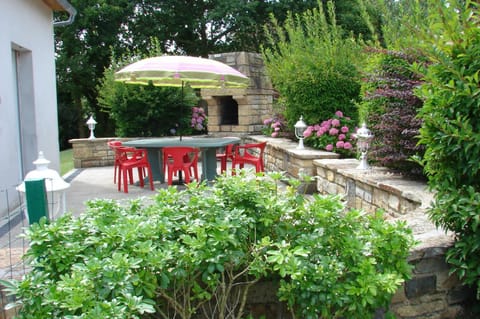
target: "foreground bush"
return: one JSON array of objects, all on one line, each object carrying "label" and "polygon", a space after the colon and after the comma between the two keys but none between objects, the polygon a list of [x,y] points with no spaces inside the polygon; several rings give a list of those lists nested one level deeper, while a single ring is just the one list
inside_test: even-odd
[{"label": "foreground bush", "polygon": [[[186,191],[177,191],[175,187],[161,190],[152,201],[135,200],[124,206],[110,199],[89,202],[87,211],[78,218],[67,215],[49,224],[43,222],[31,227],[27,234],[32,246],[25,256],[32,269],[22,281],[4,282],[17,297],[21,318],[199,318],[248,318],[245,304],[248,291],[258,280],[280,280],[279,299],[286,302],[295,318],[368,318],[380,307],[387,309],[392,295],[411,272],[406,260],[413,238],[404,224],[389,224],[379,215],[369,216],[355,210],[347,212],[338,198],[317,196],[309,202],[292,187],[282,192],[276,182],[264,177],[247,177],[241,174],[234,177],[222,177],[212,186],[190,184]],[[282,174],[273,174],[274,179],[280,180]]]}]

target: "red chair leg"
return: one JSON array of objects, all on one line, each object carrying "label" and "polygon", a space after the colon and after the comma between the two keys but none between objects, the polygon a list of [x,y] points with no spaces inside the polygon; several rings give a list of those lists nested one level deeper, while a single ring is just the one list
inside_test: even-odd
[{"label": "red chair leg", "polygon": [[123,171],[123,182],[124,192],[127,193],[128,193],[128,185],[129,183],[127,178],[127,174],[129,170],[125,169]]}]

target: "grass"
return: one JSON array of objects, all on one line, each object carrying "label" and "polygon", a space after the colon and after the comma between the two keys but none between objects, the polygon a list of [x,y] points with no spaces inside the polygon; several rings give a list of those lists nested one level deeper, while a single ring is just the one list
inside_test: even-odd
[{"label": "grass", "polygon": [[68,150],[61,151],[60,154],[60,175],[62,176],[74,168],[73,161],[73,150],[71,149],[66,149]]}]

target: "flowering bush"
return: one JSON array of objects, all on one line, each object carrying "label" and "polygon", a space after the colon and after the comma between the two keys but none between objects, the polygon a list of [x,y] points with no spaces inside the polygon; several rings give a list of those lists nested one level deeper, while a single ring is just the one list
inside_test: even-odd
[{"label": "flowering bush", "polygon": [[324,121],[320,124],[317,124],[312,126],[308,126],[304,133],[305,141],[304,139],[305,144],[317,149],[322,149],[329,151],[336,152],[344,156],[354,156],[354,137],[353,135],[356,129],[354,121],[350,117],[345,117],[341,111],[337,111],[332,118]]},{"label": "flowering bush", "polygon": [[276,137],[278,137],[282,131],[286,128],[285,119],[281,116],[273,116],[275,117],[265,119],[263,123],[264,124],[264,128],[262,129],[262,133],[267,136]]},{"label": "flowering bush", "polygon": [[191,126],[194,130],[199,131],[204,131],[206,130],[207,122],[207,117],[203,108],[199,107],[192,107],[192,111]]}]

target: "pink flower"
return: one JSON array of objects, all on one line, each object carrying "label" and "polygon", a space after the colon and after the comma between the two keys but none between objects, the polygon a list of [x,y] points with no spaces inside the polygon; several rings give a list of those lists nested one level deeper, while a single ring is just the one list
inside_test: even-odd
[{"label": "pink flower", "polygon": [[275,132],[276,132],[280,131],[280,127],[276,127],[274,128]]},{"label": "pink flower", "polygon": [[341,129],[341,132],[346,133],[350,130],[349,129],[347,126],[343,126]]},{"label": "pink flower", "polygon": [[338,136],[338,140],[342,141],[345,140],[346,136],[345,134],[339,134]]},{"label": "pink flower", "polygon": [[335,115],[340,118],[344,117],[343,116],[343,113],[339,110],[335,112]]},{"label": "pink flower", "polygon": [[332,151],[334,147],[333,146],[332,144],[327,144],[329,145],[326,145],[325,149],[328,151]]},{"label": "pink flower", "polygon": [[271,119],[266,119],[263,121],[264,125],[267,125],[271,123]]},{"label": "pink flower", "polygon": [[344,144],[346,144],[342,141],[338,141],[336,144],[336,148],[344,148]]},{"label": "pink flower", "polygon": [[329,135],[337,135],[339,132],[339,130],[335,128],[331,128],[329,131]]},{"label": "pink flower", "polygon": [[353,148],[352,144],[349,142],[345,142],[343,146],[345,148],[343,149],[347,149],[348,150]]},{"label": "pink flower", "polygon": [[271,137],[275,138],[276,137],[277,137],[279,133],[277,132],[273,132],[271,135]]},{"label": "pink flower", "polygon": [[340,121],[337,119],[333,119],[331,123],[331,124],[333,127],[337,127],[340,126]]},{"label": "pink flower", "polygon": [[312,126],[308,126],[306,130],[305,130],[303,134],[304,138],[311,136],[312,134],[313,129]]}]

